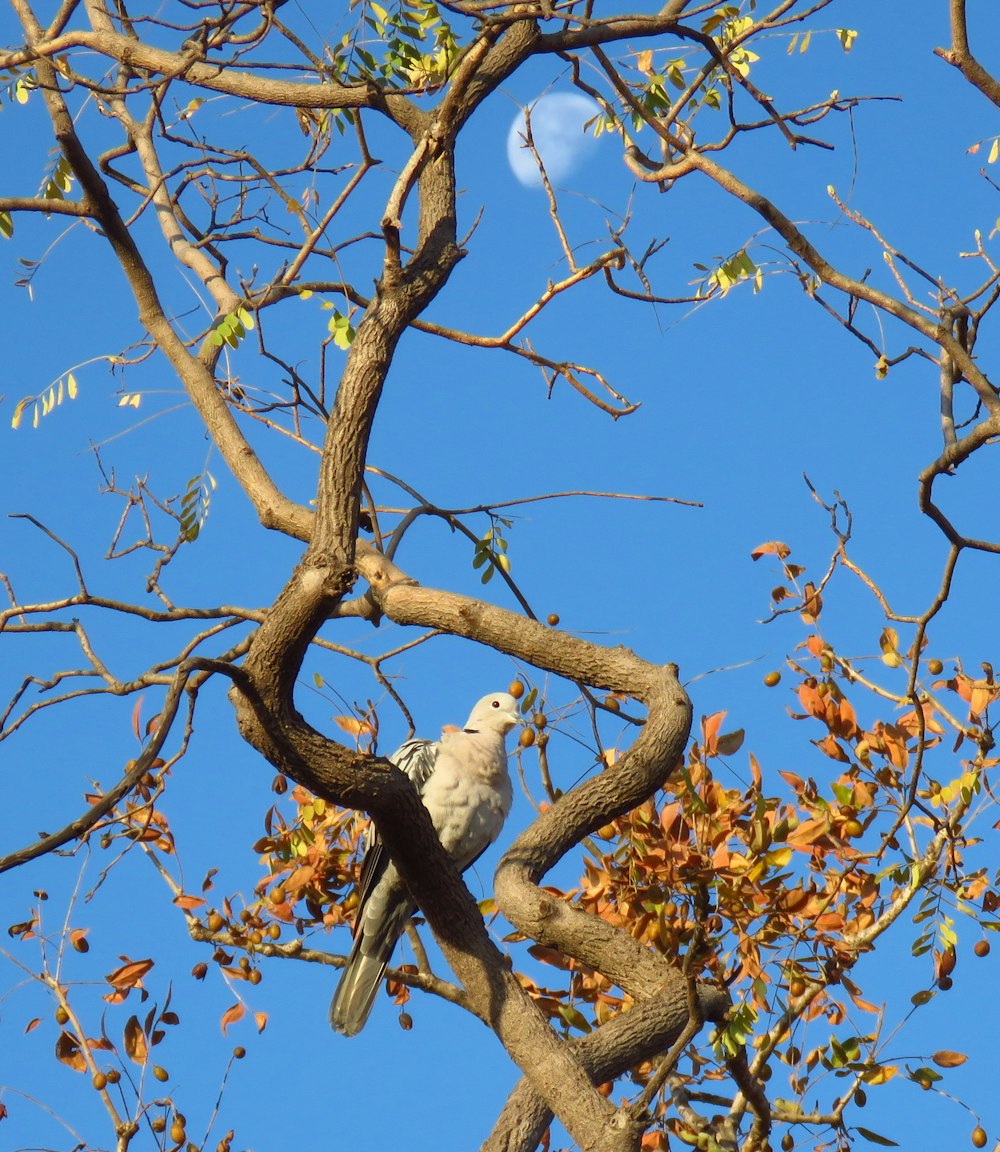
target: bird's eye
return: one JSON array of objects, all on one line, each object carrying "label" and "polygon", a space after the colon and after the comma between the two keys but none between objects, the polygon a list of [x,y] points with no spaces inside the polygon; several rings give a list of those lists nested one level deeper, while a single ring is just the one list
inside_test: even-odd
[{"label": "bird's eye", "polygon": [[494,699],[491,703],[491,707],[495,708],[499,708],[500,707],[500,703],[498,700]]}]

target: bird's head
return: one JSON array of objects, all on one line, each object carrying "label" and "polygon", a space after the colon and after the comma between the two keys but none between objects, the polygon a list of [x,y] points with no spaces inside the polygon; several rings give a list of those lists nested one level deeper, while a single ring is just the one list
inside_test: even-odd
[{"label": "bird's head", "polygon": [[465,731],[481,731],[496,732],[505,736],[519,721],[517,702],[508,692],[497,692],[486,696],[479,700],[473,709],[465,726]]}]

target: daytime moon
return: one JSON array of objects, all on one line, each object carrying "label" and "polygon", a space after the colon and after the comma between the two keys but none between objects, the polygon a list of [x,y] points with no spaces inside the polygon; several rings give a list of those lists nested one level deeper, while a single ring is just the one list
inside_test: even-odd
[{"label": "daytime moon", "polygon": [[[558,184],[578,170],[597,148],[599,142],[592,134],[584,131],[584,124],[600,112],[599,105],[580,93],[546,93],[529,106],[532,137],[551,181]],[[526,187],[540,187],[542,182],[534,157],[524,145],[525,117],[520,110],[512,121],[507,140],[507,153],[509,164],[517,180]]]}]

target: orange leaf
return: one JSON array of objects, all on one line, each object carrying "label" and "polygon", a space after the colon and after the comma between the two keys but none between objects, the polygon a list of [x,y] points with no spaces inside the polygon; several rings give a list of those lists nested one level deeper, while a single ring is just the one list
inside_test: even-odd
[{"label": "orange leaf", "polygon": [[369,722],[350,716],[338,716],[333,718],[340,728],[349,734],[356,737],[362,735],[374,735],[374,730]]},{"label": "orange leaf", "polygon": [[946,1050],[942,1050],[933,1054],[931,1058],[934,1063],[940,1067],[947,1068],[957,1067],[966,1062],[968,1058],[964,1055],[957,1052]]},{"label": "orange leaf", "polygon": [[800,614],[803,621],[808,624],[812,624],[817,620],[821,613],[823,605],[822,597],[811,582],[805,584],[803,599],[803,609]]},{"label": "orange leaf", "polygon": [[823,931],[835,931],[841,929],[844,924],[844,918],[839,912],[828,912],[816,918],[814,922],[815,926]]},{"label": "orange leaf", "polygon": [[229,1026],[241,1020],[245,1014],[245,1007],[242,1002],[238,1002],[224,1012],[221,1021],[221,1029],[224,1037]]},{"label": "orange leaf", "polygon": [[809,715],[818,718],[825,718],[826,708],[823,697],[819,695],[815,686],[804,682],[796,690],[801,703]]},{"label": "orange leaf", "polygon": [[25,1029],[25,1034],[29,1033],[35,1029],[41,1022],[41,1018],[33,1018],[28,1024]]},{"label": "orange leaf", "polygon": [[823,740],[816,742],[816,746],[828,756],[840,762],[850,762],[850,758],[841,746],[832,735],[828,735]]},{"label": "orange leaf", "polygon": [[141,742],[142,738],[140,731],[140,718],[143,699],[143,695],[140,694],[135,703],[132,714],[132,728],[137,741]]},{"label": "orange leaf", "polygon": [[536,944],[529,947],[528,951],[535,959],[562,969],[569,969],[571,962],[561,951],[551,947]]},{"label": "orange leaf", "polygon": [[56,1043],[55,1052],[57,1059],[75,1071],[84,1072],[86,1068],[86,1062],[81,1050],[80,1044],[76,1037],[66,1031],[61,1031]]},{"label": "orange leaf", "polygon": [[851,998],[853,1002],[860,1010],[877,1015],[880,1013],[881,1009],[877,1006],[857,995],[850,993]]},{"label": "orange leaf", "polygon": [[142,979],[151,969],[154,965],[154,961],[150,959],[131,961],[126,957],[120,957],[126,962],[106,977],[107,982],[119,990],[130,989],[140,984]]},{"label": "orange leaf", "polygon": [[845,738],[850,739],[857,735],[858,729],[856,713],[849,701],[845,698],[840,701],[839,710],[839,721],[837,725],[838,733]]},{"label": "orange leaf", "polygon": [[127,1055],[137,1064],[141,1066],[145,1064],[149,1056],[147,1040],[144,1032],[135,1015],[127,1020],[124,1031],[124,1045]]},{"label": "orange leaf", "polygon": [[718,737],[716,748],[717,754],[721,756],[727,756],[735,754],[743,744],[745,736],[745,730],[741,728]]},{"label": "orange leaf", "polygon": [[781,907],[787,912],[792,913],[801,912],[805,908],[809,901],[809,894],[804,891],[800,886],[793,889],[787,890],[780,895],[778,901]]},{"label": "orange leaf", "polygon": [[254,1014],[254,1019],[257,1027],[258,1033],[262,1033],[267,1025],[268,1019],[268,1014],[265,1012],[259,1011]]},{"label": "orange leaf", "polygon": [[185,911],[190,911],[200,907],[206,904],[206,899],[199,897],[182,893],[173,899],[173,903]]},{"label": "orange leaf", "polygon": [[751,553],[752,560],[756,561],[765,555],[774,554],[783,560],[790,554],[791,550],[789,546],[779,541],[770,541],[762,544],[753,549]]},{"label": "orange leaf", "polygon": [[89,944],[85,938],[90,929],[75,929],[70,932],[70,940],[73,947],[76,951],[83,953],[89,951]]}]

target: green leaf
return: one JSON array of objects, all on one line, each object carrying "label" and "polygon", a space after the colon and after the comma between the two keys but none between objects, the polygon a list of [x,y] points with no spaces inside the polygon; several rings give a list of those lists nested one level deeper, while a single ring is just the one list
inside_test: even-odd
[{"label": "green leaf", "polygon": [[356,331],[347,317],[341,314],[338,310],[334,310],[333,315],[328,325],[328,329],[332,335],[335,345],[344,350],[349,349],[354,340]]},{"label": "green leaf", "polygon": [[872,1143],[884,1146],[895,1147],[899,1146],[897,1142],[873,1132],[861,1126],[856,1126],[855,1130],[867,1140]]},{"label": "green leaf", "polygon": [[8,239],[12,237],[14,230],[13,220],[9,212],[4,211],[0,211],[0,235]]},{"label": "green leaf", "polygon": [[578,1009],[571,1005],[560,1005],[558,1009],[559,1014],[566,1023],[570,1026],[586,1033],[591,1033],[592,1029],[590,1024]]}]

